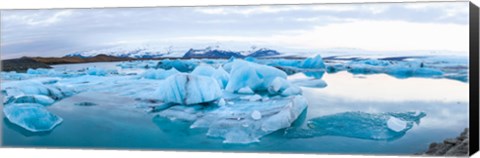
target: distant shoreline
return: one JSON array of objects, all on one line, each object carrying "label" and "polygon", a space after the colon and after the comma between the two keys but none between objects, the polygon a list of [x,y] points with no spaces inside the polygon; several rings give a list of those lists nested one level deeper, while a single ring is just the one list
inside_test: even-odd
[{"label": "distant shoreline", "polygon": [[[96,56],[92,57],[64,56],[66,57],[23,57],[14,59],[10,59],[2,60],[1,65],[1,71],[12,71],[23,72],[31,68],[33,69],[42,68],[53,68],[49,65],[70,64],[88,63],[101,62],[114,62],[125,61],[148,60],[163,60],[167,59],[174,60],[199,59],[229,59],[227,58],[212,58],[204,57],[198,58],[194,57],[190,58],[176,57],[171,57],[149,58],[138,58],[122,57],[118,57],[101,54]],[[283,58],[290,59],[306,59],[302,57],[266,57],[265,59]]]}]

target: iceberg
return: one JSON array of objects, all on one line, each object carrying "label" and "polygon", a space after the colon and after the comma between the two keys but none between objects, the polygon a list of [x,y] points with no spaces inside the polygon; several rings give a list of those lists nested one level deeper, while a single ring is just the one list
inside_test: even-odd
[{"label": "iceberg", "polygon": [[426,67],[424,63],[420,63],[413,61],[408,62],[404,61],[392,61],[376,59],[366,59],[362,60],[355,60],[348,63],[346,67],[347,71],[353,74],[373,74],[384,73],[392,76],[398,78],[420,77],[433,78],[437,78],[444,77],[444,72],[436,68]]},{"label": "iceberg", "polygon": [[173,75],[176,74],[180,73],[179,71],[174,68],[168,70],[160,69],[150,69],[146,71],[142,74],[142,77],[148,79],[162,80],[167,78],[168,77]]},{"label": "iceberg", "polygon": [[56,73],[55,70],[51,69],[39,68],[37,69],[28,69],[26,73],[28,74],[43,75],[54,75]]},{"label": "iceberg", "polygon": [[177,74],[167,78],[158,88],[155,94],[158,95],[160,100],[162,100],[166,103],[171,103],[187,105],[203,103],[216,101],[221,98],[222,94],[221,89],[216,80],[210,77],[190,75],[191,74]]},{"label": "iceberg", "polygon": [[207,136],[220,138],[224,139],[223,143],[245,144],[259,142],[260,138],[271,133],[291,126],[291,125],[307,107],[307,100],[302,96],[291,96],[289,97],[271,99],[267,101],[258,101],[254,102],[248,101],[237,101],[234,105],[228,104],[203,114],[203,117],[198,117],[195,122],[191,126],[191,128],[208,128]]},{"label": "iceberg", "polygon": [[171,60],[167,59],[165,60],[159,61],[156,66],[156,68],[159,68],[167,70],[174,68],[181,72],[190,72],[196,68],[197,64],[194,60]]},{"label": "iceberg", "polygon": [[299,67],[297,66],[301,65],[302,61],[298,60],[282,59],[274,59],[276,60],[272,60],[268,61],[267,65],[272,66],[289,67]]},{"label": "iceberg", "polygon": [[285,79],[287,78],[287,74],[280,70],[273,67],[267,66],[245,61],[243,60],[237,59],[225,66],[226,67],[230,67],[230,78],[228,83],[225,89],[228,92],[233,92],[233,93],[237,92],[241,89],[247,87],[254,91],[267,91],[270,85],[275,78],[279,77]]},{"label": "iceberg", "polygon": [[76,93],[69,87],[60,85],[51,85],[43,84],[41,79],[39,80],[31,79],[29,80],[17,81],[13,81],[5,82],[1,83],[2,89],[2,94],[6,97],[12,96],[16,97],[32,95],[40,95],[47,96],[55,100],[58,100],[72,95]]},{"label": "iceberg", "polygon": [[48,112],[44,106],[37,104],[25,103],[27,104],[13,104],[5,106],[3,110],[5,116],[10,122],[19,126],[29,131],[34,132],[41,132],[50,131],[64,120],[58,116]]},{"label": "iceberg", "polygon": [[376,113],[354,112],[344,112],[346,113],[341,113],[314,118],[307,121],[307,128],[301,127],[288,129],[285,133],[286,137],[299,138],[304,138],[329,135],[374,140],[386,140],[388,141],[397,139],[401,137],[416,124],[420,124],[420,119],[426,116],[426,114],[422,112],[389,113]]},{"label": "iceberg", "polygon": [[227,85],[229,78],[230,77],[228,73],[222,68],[224,67],[220,67],[216,69],[211,66],[203,64],[202,64],[198,66],[191,72],[192,75],[207,76],[215,78],[222,89]]},{"label": "iceberg", "polygon": [[95,67],[89,67],[86,69],[86,73],[89,75],[100,76],[105,76],[107,75],[107,71],[103,69]]},{"label": "iceberg", "polygon": [[318,55],[313,58],[308,58],[301,62],[299,67],[301,68],[316,69],[325,69],[326,66],[325,65],[323,60],[320,55]]}]

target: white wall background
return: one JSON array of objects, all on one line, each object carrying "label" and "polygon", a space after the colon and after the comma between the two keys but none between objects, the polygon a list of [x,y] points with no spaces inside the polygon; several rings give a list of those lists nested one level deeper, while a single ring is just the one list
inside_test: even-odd
[{"label": "white wall background", "polygon": [[[29,9],[52,8],[76,8],[121,7],[165,6],[181,6],[204,5],[235,5],[258,4],[286,4],[309,3],[336,3],[369,2],[379,2],[379,0],[298,0],[294,1],[290,0],[232,0],[228,1],[222,0],[203,0],[205,1],[191,0],[159,1],[153,0],[87,0],[77,1],[53,0],[2,0],[0,3],[0,9]],[[154,151],[130,151],[100,150],[96,150],[44,149],[10,149],[2,148],[0,151],[0,157],[5,158],[28,158],[33,157],[66,158],[64,157],[73,158],[106,157],[125,158],[129,157],[142,158],[176,157],[217,158],[243,158],[247,157],[284,158],[289,158],[293,157],[298,158],[329,157],[335,158],[352,157],[378,157],[376,156],[338,155],[290,154],[272,154],[232,153],[191,152],[176,152]],[[428,0],[381,0],[381,2],[401,2],[426,1]],[[480,0],[472,0],[473,3],[480,5]],[[480,157],[478,153],[473,157]],[[448,1],[446,0],[435,0],[438,1]],[[390,156],[394,158],[399,156]]]}]

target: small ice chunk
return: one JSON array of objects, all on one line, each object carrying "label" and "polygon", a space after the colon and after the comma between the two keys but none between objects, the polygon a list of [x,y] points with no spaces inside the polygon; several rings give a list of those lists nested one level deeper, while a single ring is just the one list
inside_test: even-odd
[{"label": "small ice chunk", "polygon": [[296,86],[290,86],[290,87],[284,90],[284,91],[280,94],[284,96],[297,95],[302,94],[302,92],[301,88],[300,88]]},{"label": "small ice chunk", "polygon": [[259,101],[259,100],[263,98],[259,95],[257,94],[256,94],[254,95],[250,97],[249,96],[249,101],[254,102],[255,101]]},{"label": "small ice chunk", "polygon": [[257,110],[254,110],[251,114],[252,119],[256,120],[260,120],[262,118],[262,114]]},{"label": "small ice chunk", "polygon": [[395,117],[390,117],[387,122],[387,124],[388,128],[396,132],[400,132],[404,130],[405,129],[407,129],[408,125],[407,127],[407,122],[399,119]]},{"label": "small ice chunk", "polygon": [[268,89],[268,90],[270,93],[271,94],[275,94],[280,92],[284,90],[290,86],[289,82],[285,79],[280,77],[276,77],[269,86]]},{"label": "small ice chunk", "polygon": [[226,103],[225,99],[221,98],[218,102],[218,105],[221,106],[225,106],[226,104]]},{"label": "small ice chunk", "polygon": [[6,118],[12,123],[32,132],[40,132],[49,131],[59,124],[64,120],[58,116],[48,112],[44,106],[37,104],[26,103],[28,104],[12,104],[4,107],[3,111]]},{"label": "small ice chunk", "polygon": [[242,87],[244,88],[240,88],[237,92],[241,94],[254,94],[253,90],[249,87]]}]

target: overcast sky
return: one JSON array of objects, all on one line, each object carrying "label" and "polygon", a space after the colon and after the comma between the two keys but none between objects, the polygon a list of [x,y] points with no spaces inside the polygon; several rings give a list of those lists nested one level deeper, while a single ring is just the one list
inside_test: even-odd
[{"label": "overcast sky", "polygon": [[91,9],[56,10],[9,10],[1,12],[1,57],[5,59],[26,56],[62,56],[68,53],[115,47],[144,45],[162,47],[202,48],[215,43],[234,46],[236,49],[247,50],[253,45],[283,50],[299,50],[312,51],[337,48],[351,48],[375,51],[398,51],[429,50],[452,51],[467,54],[468,50],[468,2],[440,2],[437,3],[348,4],[308,5],[246,6],[145,8]]}]

